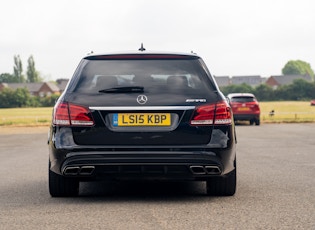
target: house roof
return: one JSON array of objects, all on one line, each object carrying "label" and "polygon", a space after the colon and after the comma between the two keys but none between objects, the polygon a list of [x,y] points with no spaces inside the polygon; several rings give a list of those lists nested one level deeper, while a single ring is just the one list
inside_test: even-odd
[{"label": "house roof", "polygon": [[38,92],[42,86],[44,84],[42,83],[8,83],[8,87],[14,90],[15,90],[19,88],[26,88],[29,92],[33,93],[34,92]]},{"label": "house roof", "polygon": [[232,84],[242,84],[244,83],[249,85],[254,86],[258,85],[264,82],[262,77],[259,75],[249,75],[245,76],[232,76],[231,81]]},{"label": "house roof", "polygon": [[214,76],[215,79],[217,84],[219,87],[222,86],[228,86],[230,83],[230,77],[228,76]]},{"label": "house roof", "polygon": [[57,85],[60,90],[60,91],[64,91],[69,81],[69,79],[57,79]]},{"label": "house roof", "polygon": [[51,82],[46,82],[46,83],[50,89],[54,92],[59,92],[60,90],[60,89],[55,83]]},{"label": "house roof", "polygon": [[8,87],[8,83],[0,83],[0,85],[4,87]]},{"label": "house roof", "polygon": [[276,76],[271,76],[271,78],[272,78],[280,85],[285,85],[292,84],[294,80],[299,79],[303,79],[307,81],[312,81],[311,77],[308,75],[274,75]]},{"label": "house roof", "polygon": [[40,83],[7,83],[7,87],[12,89],[15,90],[19,88],[25,88],[31,93],[36,93],[40,91],[43,86],[44,85],[46,84],[50,89],[53,92],[59,92],[60,90],[56,84],[51,82],[42,82]]}]

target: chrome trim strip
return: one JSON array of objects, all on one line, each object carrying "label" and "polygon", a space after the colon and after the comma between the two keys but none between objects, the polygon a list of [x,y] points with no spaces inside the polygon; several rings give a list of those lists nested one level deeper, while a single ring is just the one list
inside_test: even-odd
[{"label": "chrome trim strip", "polygon": [[99,106],[93,106],[89,107],[90,110],[94,110],[109,111],[115,110],[116,111],[121,111],[125,110],[132,111],[137,110],[141,111],[146,110],[184,110],[190,110],[195,109],[195,106],[103,106],[105,107]]}]

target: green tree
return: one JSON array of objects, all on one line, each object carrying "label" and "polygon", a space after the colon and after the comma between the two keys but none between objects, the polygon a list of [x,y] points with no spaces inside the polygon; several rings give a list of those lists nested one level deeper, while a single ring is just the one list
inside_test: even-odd
[{"label": "green tree", "polygon": [[9,108],[13,105],[10,104],[12,95],[12,90],[8,88],[4,88],[0,93],[0,108]]},{"label": "green tree", "polygon": [[18,81],[19,80],[12,75],[12,74],[7,73],[3,73],[1,74],[0,75],[0,83],[17,83]]},{"label": "green tree", "polygon": [[14,58],[14,75],[13,73],[14,78],[18,79],[18,82],[21,83],[25,82],[25,79],[23,75],[23,71],[22,62],[19,55],[15,55]]},{"label": "green tree", "polygon": [[[290,99],[295,100],[307,100],[311,98],[312,96],[312,92],[313,86],[312,88],[312,83],[310,83],[305,80],[301,79],[295,79],[292,84],[289,85],[287,95],[291,97]],[[314,90],[313,93],[314,95]]]},{"label": "green tree", "polygon": [[286,63],[282,70],[282,74],[287,75],[309,75],[314,81],[314,72],[311,67],[310,64],[304,61],[298,60],[291,60]]},{"label": "green tree", "polygon": [[287,85],[282,85],[278,87],[274,92],[274,96],[275,100],[283,101],[288,100],[292,100],[288,94],[289,86]]},{"label": "green tree", "polygon": [[315,97],[315,82],[309,82],[303,79],[295,79],[292,84],[287,85],[283,85],[277,88],[274,92],[274,100],[292,100],[296,101],[309,100]]},{"label": "green tree", "polygon": [[27,82],[32,82],[30,83],[39,82],[41,81],[39,74],[40,73],[36,70],[35,65],[34,59],[32,55],[28,58],[27,76]]},{"label": "green tree", "polygon": [[223,87],[222,87],[221,91],[222,91],[224,95],[226,95],[230,93],[253,93],[254,89],[249,85],[244,83],[242,84],[236,85],[234,84]]},{"label": "green tree", "polygon": [[260,84],[255,88],[254,93],[258,100],[261,101],[270,101],[274,100],[274,90],[269,86],[265,84]]},{"label": "green tree", "polygon": [[56,101],[59,97],[59,95],[50,95],[52,96],[41,97],[37,97],[37,98],[39,102],[40,106],[45,107],[53,107]]},{"label": "green tree", "polygon": [[0,108],[9,108],[22,107],[26,107],[33,106],[33,98],[30,94],[28,90],[25,88],[19,88],[15,90],[13,90],[9,88],[4,88],[0,93]]}]

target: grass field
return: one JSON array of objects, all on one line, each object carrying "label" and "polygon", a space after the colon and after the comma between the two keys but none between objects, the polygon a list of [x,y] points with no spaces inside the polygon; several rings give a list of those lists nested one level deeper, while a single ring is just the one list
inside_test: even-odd
[{"label": "grass field", "polygon": [[[309,101],[305,102],[297,101],[283,101],[279,102],[260,102],[261,112],[261,122],[264,123],[280,123],[301,122],[315,122],[315,106],[310,106],[310,102]],[[268,113],[272,110],[276,111],[275,112],[275,115],[271,117]]]},{"label": "grass field", "polygon": [[[261,110],[261,123],[283,123],[306,122],[315,122],[315,106],[310,106],[310,102],[285,101],[281,102],[260,102]],[[4,109],[0,109],[0,126],[48,126],[51,121],[52,108],[22,108]],[[269,115],[270,110],[275,110],[275,115],[271,117]]]},{"label": "grass field", "polygon": [[40,108],[20,108],[0,109],[0,126],[48,126],[51,121],[52,113],[52,108],[50,107],[42,107]]}]

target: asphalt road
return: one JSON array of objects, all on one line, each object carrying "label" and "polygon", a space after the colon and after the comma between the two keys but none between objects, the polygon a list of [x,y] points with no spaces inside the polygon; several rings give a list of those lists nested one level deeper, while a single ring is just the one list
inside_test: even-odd
[{"label": "asphalt road", "polygon": [[[48,192],[47,176],[48,153],[46,144],[47,132],[42,130],[28,134],[6,134],[0,131],[0,229],[137,229],[315,229],[315,124],[264,124],[260,126],[250,126],[244,125],[236,127],[238,139],[237,151],[238,169],[238,186],[236,195],[232,197],[209,197],[205,195],[205,186],[204,182],[176,183],[81,183],[80,188],[80,197],[74,198],[51,198]],[[27,128],[23,133],[28,133]]]}]

